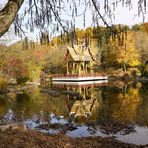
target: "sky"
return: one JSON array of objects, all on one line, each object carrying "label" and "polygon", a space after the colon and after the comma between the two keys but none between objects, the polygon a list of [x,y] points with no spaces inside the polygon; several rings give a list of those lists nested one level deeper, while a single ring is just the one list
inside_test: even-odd
[{"label": "sky", "polygon": [[[125,7],[121,7],[123,6],[120,4],[119,4],[114,13],[114,18],[113,16],[112,22],[110,19],[106,18],[106,22],[107,21],[109,25],[116,24],[125,24],[131,26],[134,24],[141,23],[143,22],[143,17],[138,17],[137,0],[132,0],[133,3],[132,8],[129,12],[129,8]],[[15,42],[20,40],[21,38],[17,36],[14,35],[14,31],[13,26],[12,24],[8,32],[4,36],[0,38],[0,43],[2,43],[8,45],[9,45]],[[85,17],[86,23],[85,22],[85,27],[88,27],[92,25],[92,16],[89,8],[88,7],[86,13]],[[75,26],[78,28],[84,28],[83,21],[83,16],[81,17],[76,17],[75,20]],[[39,30],[36,29],[34,33],[29,33],[28,31],[27,35],[29,38],[30,39],[36,40],[37,36],[38,36]],[[104,0],[99,0],[100,2],[100,9],[101,7],[100,11],[102,15],[104,14],[103,3]],[[6,4],[7,2],[7,0],[0,0],[0,8]],[[83,5],[82,6],[78,8],[78,14],[82,13],[85,8]],[[62,13],[61,17],[69,19],[66,13]],[[20,11],[20,12],[27,6],[26,2],[25,2],[22,7]],[[148,14],[145,14],[145,22],[148,22]],[[103,23],[100,19],[100,25],[103,25]],[[114,2],[114,0],[109,0],[110,3]],[[11,39],[10,37],[11,35]],[[147,5],[148,7],[148,4]],[[26,31],[27,33],[27,30]]]}]

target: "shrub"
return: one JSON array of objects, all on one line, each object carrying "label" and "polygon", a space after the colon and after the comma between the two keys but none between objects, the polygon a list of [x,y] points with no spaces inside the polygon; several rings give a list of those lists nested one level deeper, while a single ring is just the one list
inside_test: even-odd
[{"label": "shrub", "polygon": [[141,71],[136,67],[134,68],[135,67],[131,68],[128,68],[128,71],[132,77],[138,77],[136,76],[141,75]]},{"label": "shrub", "polygon": [[22,59],[15,57],[11,57],[8,61],[5,67],[5,73],[9,75],[11,77],[15,79],[16,79],[17,83],[20,84],[24,83],[29,79],[30,75],[29,76],[28,66],[24,63]]},{"label": "shrub", "polygon": [[6,87],[7,85],[7,84],[4,78],[0,76],[0,89],[2,89]]},{"label": "shrub", "polygon": [[26,83],[29,79],[29,77],[20,77],[18,78],[17,79],[17,84],[22,84]]}]

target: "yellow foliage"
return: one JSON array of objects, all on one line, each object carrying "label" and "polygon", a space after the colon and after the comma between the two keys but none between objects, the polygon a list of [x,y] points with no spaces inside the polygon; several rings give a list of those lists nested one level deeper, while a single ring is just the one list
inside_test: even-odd
[{"label": "yellow foliage", "polygon": [[137,109],[140,104],[141,101],[139,93],[139,89],[137,88],[130,88],[126,94],[118,94],[117,99],[118,103],[117,101],[117,106],[114,106],[114,109],[112,115],[113,118],[119,121],[127,121],[131,122],[132,121],[136,118],[137,114]]},{"label": "yellow foliage", "polygon": [[134,36],[134,32],[130,32],[132,31],[128,32],[127,39],[125,42],[125,46],[123,47],[117,46],[116,44],[116,50],[118,50],[116,57],[117,55],[117,61],[122,64],[124,62],[129,65],[132,66],[138,66],[140,63],[140,55],[139,51],[136,47],[136,44]]}]

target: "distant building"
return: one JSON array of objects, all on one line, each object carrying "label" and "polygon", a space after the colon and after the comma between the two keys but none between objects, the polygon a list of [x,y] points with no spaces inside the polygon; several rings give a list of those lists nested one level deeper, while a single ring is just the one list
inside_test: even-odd
[{"label": "distant building", "polygon": [[65,56],[65,60],[67,63],[67,74],[76,74],[80,75],[87,74],[92,74],[93,72],[92,66],[92,62],[95,61],[95,57],[94,56],[90,50],[90,49],[88,46],[87,48],[82,45],[74,45],[74,48],[68,46],[67,52]]}]

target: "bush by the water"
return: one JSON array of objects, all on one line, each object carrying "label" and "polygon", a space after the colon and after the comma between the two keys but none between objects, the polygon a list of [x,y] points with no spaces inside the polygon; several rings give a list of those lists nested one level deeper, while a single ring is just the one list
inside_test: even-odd
[{"label": "bush by the water", "polygon": [[143,75],[141,76],[145,77],[148,77],[148,61],[145,65]]},{"label": "bush by the water", "polygon": [[148,77],[148,71],[145,71],[142,76],[144,77]]},{"label": "bush by the water", "polygon": [[29,77],[21,77],[17,78],[17,84],[23,84],[27,82],[28,79],[29,81]]}]

